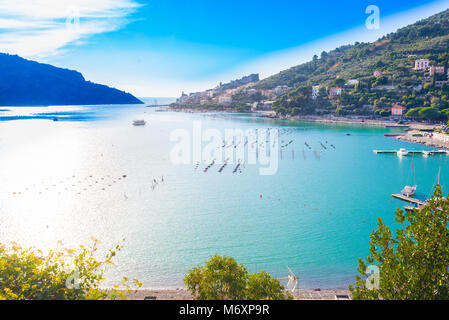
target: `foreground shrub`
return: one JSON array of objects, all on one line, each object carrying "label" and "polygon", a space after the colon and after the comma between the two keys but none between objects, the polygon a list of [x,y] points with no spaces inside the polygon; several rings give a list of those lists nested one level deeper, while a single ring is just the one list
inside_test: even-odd
[{"label": "foreground shrub", "polygon": [[[79,250],[65,249],[58,251],[51,251],[45,255],[42,251],[31,248],[23,248],[14,242],[9,246],[0,244],[0,300],[51,300],[122,299],[126,299],[126,294],[132,292],[128,279],[124,278],[122,283],[109,290],[102,290],[100,286],[109,267],[113,265],[112,259],[123,246],[118,245],[113,249],[108,251],[103,259],[98,260],[98,241],[94,239],[92,244],[88,247],[80,246]],[[141,283],[134,279],[134,285],[140,287]],[[125,287],[122,291],[118,290],[119,287]]]},{"label": "foreground shrub", "polygon": [[[379,219],[378,228],[372,233],[369,252],[370,254],[365,261],[359,259],[359,271],[361,275],[356,278],[357,283],[356,287],[350,287],[354,299],[424,300],[449,299],[449,232],[448,228],[449,218],[449,201],[443,197],[441,187],[437,186],[432,198],[426,206],[419,210],[408,212],[397,210],[395,220],[400,224],[394,238],[388,226]],[[372,274],[372,270],[378,270],[377,274]]]},{"label": "foreground shrub", "polygon": [[207,261],[204,267],[200,266],[193,268],[185,277],[184,281],[188,289],[194,298],[198,300],[279,300],[292,299],[291,294],[287,293],[284,288],[278,280],[272,278],[265,270],[255,274],[249,274],[244,266],[238,263],[231,257],[223,257],[216,255]]}]

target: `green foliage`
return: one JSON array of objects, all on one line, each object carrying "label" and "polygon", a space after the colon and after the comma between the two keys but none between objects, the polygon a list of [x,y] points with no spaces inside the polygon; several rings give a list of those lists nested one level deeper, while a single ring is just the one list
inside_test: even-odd
[{"label": "green foliage", "polygon": [[[108,251],[102,260],[98,260],[98,241],[94,240],[92,245],[88,247],[80,246],[79,250],[65,249],[44,254],[42,251],[31,248],[23,248],[14,242],[9,246],[0,244],[0,300],[85,300],[114,299],[126,299],[126,294],[131,292],[128,279],[124,278],[121,286],[127,288],[123,291],[119,291],[117,286],[107,291],[99,289],[107,268],[113,265],[112,259],[123,246],[118,245],[113,249]],[[139,287],[143,285],[134,278],[134,284]]]},{"label": "green foliage", "polygon": [[419,117],[423,119],[434,120],[441,118],[441,114],[438,109],[431,107],[423,107],[425,108],[420,108],[419,113]]},{"label": "green foliage", "polygon": [[285,292],[283,287],[278,280],[271,278],[269,274],[263,271],[255,274],[249,274],[243,264],[238,264],[233,258],[224,256],[224,257],[216,255],[209,259],[204,267],[200,266],[193,268],[185,277],[184,281],[188,289],[197,300],[277,300],[292,299],[291,295]]},{"label": "green foliage", "polygon": [[[365,261],[359,259],[359,271],[362,276],[357,276],[355,287],[350,287],[354,299],[425,300],[449,299],[449,232],[448,228],[449,218],[449,203],[442,195],[442,189],[438,184],[432,198],[426,206],[421,209],[412,212],[396,211],[396,221],[399,225],[395,238],[389,227],[379,218],[378,228],[371,235],[369,254]],[[365,283],[368,276],[367,265],[375,265],[380,269],[379,287],[370,289]]]},{"label": "green foliage", "polygon": [[406,112],[405,116],[409,118],[410,118],[414,119],[419,118],[419,112],[421,108],[414,108]]}]

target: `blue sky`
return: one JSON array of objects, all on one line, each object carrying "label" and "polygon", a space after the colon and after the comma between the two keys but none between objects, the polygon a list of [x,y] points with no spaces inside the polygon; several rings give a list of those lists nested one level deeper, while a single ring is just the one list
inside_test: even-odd
[{"label": "blue sky", "polygon": [[[372,41],[384,34],[449,7],[448,1],[410,0],[343,1],[253,0],[204,1],[156,0],[145,2],[141,0],[39,0],[31,2],[26,0],[0,0],[0,51],[18,54],[29,58],[82,72],[88,80],[106,84],[129,91],[138,96],[178,96],[182,90],[191,91],[201,90],[214,86],[219,82],[239,77],[251,72],[257,72],[265,77],[289,67],[309,60],[314,54],[356,41]],[[380,10],[380,30],[368,30],[364,24],[368,16],[365,12],[367,5],[377,5]]]}]

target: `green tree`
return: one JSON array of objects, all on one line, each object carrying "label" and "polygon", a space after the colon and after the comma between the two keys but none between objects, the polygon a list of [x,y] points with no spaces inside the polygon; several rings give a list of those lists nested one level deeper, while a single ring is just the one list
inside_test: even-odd
[{"label": "green tree", "polygon": [[432,120],[436,120],[440,118],[441,118],[441,114],[438,109],[437,109],[430,107],[423,107],[425,108],[421,108],[419,112],[419,117],[425,119]]},{"label": "green tree", "polygon": [[406,117],[414,119],[419,118],[419,112],[421,108],[414,108],[410,110],[405,114]]},{"label": "green tree", "polygon": [[224,256],[215,255],[208,260],[205,266],[198,266],[191,269],[184,279],[184,282],[194,298],[198,300],[277,300],[292,299],[291,295],[285,292],[283,287],[278,280],[271,278],[269,274],[263,271],[255,274],[249,274],[243,264],[238,264],[233,258]]},{"label": "green tree", "polygon": [[389,109],[382,109],[381,111],[380,109],[379,115],[383,117],[387,117],[391,115],[391,110]]},{"label": "green tree", "polygon": [[431,84],[433,83],[425,83],[423,88],[426,90],[427,90],[431,89],[433,85]]},{"label": "green tree", "polygon": [[346,81],[345,79],[341,78],[336,78],[338,79],[334,79],[333,82],[333,86],[338,87],[343,87],[345,85]]},{"label": "green tree", "polygon": [[[88,300],[111,299],[125,299],[127,293],[131,293],[128,279],[124,277],[120,286],[125,287],[124,291],[117,290],[119,284],[110,290],[102,290],[100,286],[104,278],[104,274],[113,263],[112,259],[121,248],[120,244],[105,254],[103,259],[98,259],[98,241],[94,240],[92,245],[88,247],[80,246],[79,250],[67,249],[53,250],[46,254],[32,248],[24,248],[13,242],[9,247],[0,243],[0,300]],[[134,279],[134,283],[138,288],[142,285],[138,280]]]},{"label": "green tree", "polygon": [[[435,189],[433,196],[426,206],[420,209],[409,212],[397,209],[395,220],[399,223],[395,238],[389,227],[379,218],[378,226],[371,236],[369,255],[365,261],[359,259],[359,271],[361,275],[356,277],[356,287],[349,286],[354,299],[412,300],[419,299],[424,300],[449,299],[449,233],[448,229],[449,217],[449,203],[442,195],[442,188],[438,185]],[[371,278],[367,281],[369,274],[369,265],[378,267],[380,272],[378,286],[373,288]]]}]

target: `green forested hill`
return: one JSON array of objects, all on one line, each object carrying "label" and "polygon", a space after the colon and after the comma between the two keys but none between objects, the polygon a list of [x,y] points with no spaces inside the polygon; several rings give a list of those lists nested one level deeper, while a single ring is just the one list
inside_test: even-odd
[{"label": "green forested hill", "polygon": [[[363,106],[374,105],[374,111],[380,113],[395,103],[401,104],[410,109],[417,107],[434,107],[440,112],[439,116],[444,117],[447,113],[449,106],[449,85],[444,85],[440,88],[435,88],[435,81],[447,81],[447,74],[431,76],[425,71],[417,71],[413,69],[415,60],[421,58],[429,59],[431,65],[444,66],[446,71],[449,64],[449,10],[440,13],[406,27],[387,35],[373,43],[357,43],[340,47],[330,52],[322,52],[320,57],[316,56],[312,61],[293,67],[261,81],[256,85],[261,89],[273,88],[280,84],[294,88],[279,98],[274,105],[275,110],[284,114],[303,114],[321,112],[332,112],[336,110],[342,114],[361,114],[373,111],[367,111]],[[324,88],[341,87],[345,88],[345,92],[336,99],[329,99],[322,88],[319,99],[312,100],[310,96],[314,85],[319,85]],[[354,86],[347,86],[347,81],[352,79],[359,80],[359,84]],[[373,75],[373,71],[381,71],[383,75],[377,77]]]}]

